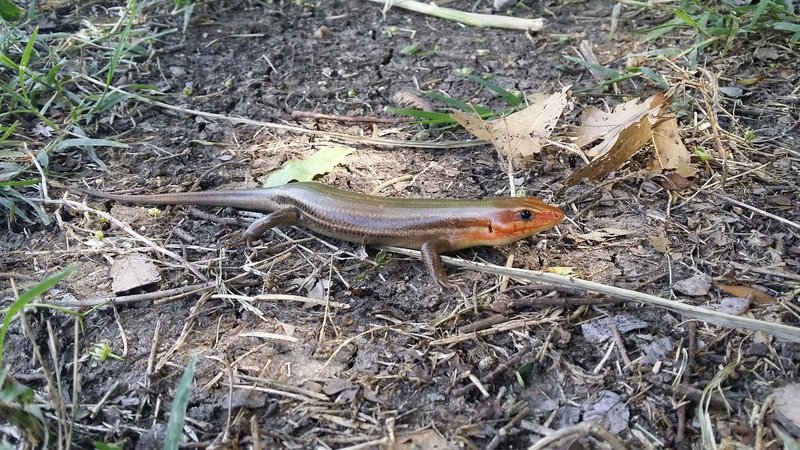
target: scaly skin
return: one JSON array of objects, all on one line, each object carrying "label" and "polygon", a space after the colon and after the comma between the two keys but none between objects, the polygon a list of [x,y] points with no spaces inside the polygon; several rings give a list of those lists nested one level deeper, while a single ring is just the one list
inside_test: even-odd
[{"label": "scaly skin", "polygon": [[342,190],[314,182],[300,182],[266,189],[215,191],[145,195],[120,195],[94,191],[82,191],[92,196],[129,203],[163,205],[188,205],[230,207],[253,211],[272,212],[251,225],[244,235],[248,241],[255,239],[272,227],[288,225],[300,225],[323,235],[366,245],[386,245],[421,250],[426,269],[440,285],[449,286],[438,254],[476,246],[497,246],[516,241],[553,227],[564,219],[563,211],[534,197],[510,197],[478,200],[397,198],[380,197]]}]

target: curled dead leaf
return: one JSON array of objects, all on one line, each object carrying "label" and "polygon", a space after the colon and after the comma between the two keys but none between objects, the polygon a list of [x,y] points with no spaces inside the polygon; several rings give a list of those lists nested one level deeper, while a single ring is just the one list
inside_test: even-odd
[{"label": "curled dead leaf", "polygon": [[648,239],[655,250],[661,253],[666,254],[669,249],[670,243],[669,239],[664,236],[653,235],[648,237]]},{"label": "curled dead leaf", "polygon": [[629,126],[620,133],[611,149],[596,158],[589,164],[571,175],[565,180],[563,189],[573,186],[585,178],[596,180],[615,170],[624,164],[637,152],[652,139],[652,130],[650,122],[646,116],[640,119],[634,126]]},{"label": "curled dead leaf", "polygon": [[685,146],[680,136],[677,121],[674,115],[670,115],[662,118],[653,128],[653,141],[655,158],[649,169],[654,172],[661,172],[667,170],[675,170],[680,176],[688,178],[696,175],[696,168],[690,163],[691,155],[689,151]]},{"label": "curled dead leaf", "polygon": [[599,139],[603,139],[601,143],[586,152],[587,156],[594,158],[610,151],[623,131],[632,125],[638,123],[651,112],[660,109],[662,104],[672,95],[672,91],[657,94],[640,103],[638,98],[617,106],[610,112],[605,112],[595,107],[587,107],[581,117],[581,125],[578,130],[578,136],[574,144],[579,147],[583,147]]},{"label": "curled dead leaf", "polygon": [[666,179],[662,183],[662,187],[667,190],[675,191],[679,192],[685,189],[691,185],[688,179],[679,174],[675,172],[673,172],[666,175]]},{"label": "curled dead leaf", "polygon": [[668,91],[657,94],[641,102],[633,100],[617,106],[610,112],[605,112],[593,107],[587,108],[582,116],[582,121],[575,144],[582,147],[601,139],[599,143],[587,151],[585,155],[594,158],[588,165],[568,177],[563,186],[562,191],[586,178],[596,180],[621,167],[635,154],[651,141],[654,145],[655,160],[650,166],[650,170],[658,172],[675,170],[680,177],[687,178],[696,174],[696,169],[691,164],[691,155],[681,140],[677,122],[674,116],[667,112],[675,87]]},{"label": "curled dead leaf", "polygon": [[715,283],[714,286],[730,295],[741,298],[745,298],[752,297],[752,300],[757,304],[761,305],[775,303],[776,299],[770,295],[748,286],[723,284],[719,283]]},{"label": "curled dead leaf", "polygon": [[552,94],[537,93],[528,97],[529,106],[524,109],[503,117],[487,121],[476,115],[459,112],[453,112],[450,116],[471,133],[477,137],[492,143],[502,157],[510,157],[514,166],[523,167],[528,166],[534,155],[540,152],[547,141],[568,102],[569,92],[569,87],[565,87],[561,92]]}]

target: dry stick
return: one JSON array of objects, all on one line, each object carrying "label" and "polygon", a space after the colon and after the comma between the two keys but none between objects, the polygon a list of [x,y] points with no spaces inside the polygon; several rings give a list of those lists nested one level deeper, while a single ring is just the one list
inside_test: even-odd
[{"label": "dry stick", "polygon": [[72,443],[72,438],[74,431],[74,426],[77,420],[79,403],[81,390],[80,385],[80,361],[79,342],[81,327],[81,320],[74,320],[73,347],[73,383],[72,398],[73,402],[72,406],[73,410],[70,419],[70,426],[68,436],[68,443]]},{"label": "dry stick", "polygon": [[[489,142],[482,140],[454,141],[431,142],[409,141],[353,136],[342,133],[337,133],[308,129],[300,127],[260,121],[244,118],[211,113],[188,108],[182,108],[155,100],[112,86],[107,86],[109,90],[125,95],[147,104],[166,109],[216,120],[221,120],[236,124],[252,125],[264,128],[284,130],[302,134],[322,136],[329,138],[340,139],[344,141],[392,147],[405,147],[437,149],[468,148],[487,144]],[[106,84],[102,82],[81,74],[80,77],[92,83],[105,88]]]},{"label": "dry stick", "polygon": [[472,333],[486,329],[498,324],[511,320],[510,318],[504,315],[500,314],[497,314],[472,322],[459,328],[459,333],[462,334]]},{"label": "dry stick", "polygon": [[[69,416],[67,415],[64,394],[61,390],[62,383],[61,374],[61,362],[57,348],[55,334],[51,321],[48,319],[46,322],[47,333],[48,339],[47,338],[48,349],[50,353],[50,357],[53,363],[56,384],[55,385],[56,394],[59,398],[57,403],[60,407],[58,411],[60,421],[64,423],[59,423],[59,437],[61,437],[61,426],[65,427],[64,444],[68,443],[72,427],[69,422]],[[61,439],[59,439],[59,447],[61,447]],[[69,445],[63,446],[68,449]]]},{"label": "dry stick", "polygon": [[623,342],[622,337],[618,328],[617,324],[611,324],[610,329],[611,329],[616,347],[624,363],[623,370],[627,368],[631,370],[634,369],[631,367],[632,363],[628,355]]},{"label": "dry stick", "polygon": [[524,418],[530,414],[530,410],[528,406],[525,406],[505,425],[498,432],[489,443],[486,448],[488,450],[493,450],[499,447],[506,439],[511,430],[519,424],[522,420]]},{"label": "dry stick", "polygon": [[249,421],[252,441],[254,450],[262,450],[259,425],[258,424],[258,417],[256,414],[252,414]]},{"label": "dry stick", "polygon": [[97,215],[114,224],[135,238],[143,242],[153,250],[177,261],[191,272],[202,281],[208,281],[208,278],[196,269],[189,262],[179,255],[158,245],[158,244],[133,230],[130,226],[109,214],[90,207],[82,203],[64,199],[55,200],[34,199],[41,203],[59,205],[65,205],[84,212],[89,212]]},{"label": "dry stick", "polygon": [[147,366],[145,374],[144,386],[149,389],[150,383],[150,378],[154,373],[155,362],[157,354],[158,347],[160,342],[160,334],[161,322],[159,318],[156,323],[153,335],[151,349],[148,357]]},{"label": "dry stick", "polygon": [[454,9],[440,7],[435,4],[424,3],[412,0],[368,0],[370,1],[386,5],[384,9],[384,15],[390,6],[394,6],[420,13],[454,21],[476,27],[487,27],[526,31],[538,31],[542,29],[544,25],[544,19],[539,18],[535,19],[529,19],[496,15],[491,15],[466,12]]},{"label": "dry stick", "polygon": [[116,296],[100,297],[86,300],[70,301],[51,301],[44,303],[37,303],[31,304],[31,306],[52,305],[67,307],[82,307],[102,305],[106,303],[121,304],[135,303],[136,302],[154,300],[175,296],[184,296],[215,286],[212,282],[211,283],[196,284],[173,289],[163,290],[150,293],[124,296]]},{"label": "dry stick", "polygon": [[[800,328],[791,326],[727,314],[722,312],[672,301],[651,295],[585,280],[536,271],[522,269],[506,268],[499,266],[462,260],[457,258],[443,256],[442,261],[453,266],[470,269],[501,276],[505,275],[510,277],[529,281],[549,283],[560,286],[608,295],[625,301],[643,303],[667,309],[690,318],[725,327],[730,327],[763,332],[791,342],[800,342]],[[421,254],[417,251],[393,247],[380,247],[393,252],[419,258]]]},{"label": "dry stick", "polygon": [[[723,158],[722,165],[722,184],[724,185],[728,177],[728,165],[729,155],[722,143],[720,136],[720,129],[715,111],[718,102],[712,102],[712,98],[708,94],[707,84],[704,80],[698,83],[688,83],[701,91],[706,105],[706,111],[708,120],[711,127],[712,136],[714,140],[714,146],[717,151]],[[701,68],[699,68],[713,86],[715,91],[714,96],[716,98],[718,94],[717,89],[718,83],[713,74]]]},{"label": "dry stick", "polygon": [[783,278],[796,281],[800,281],[800,275],[781,271],[776,268],[772,266],[768,266],[768,268],[759,267],[755,267],[739,263],[733,262],[730,264],[738,269],[755,272],[760,274]]},{"label": "dry stick", "polygon": [[[690,389],[690,379],[693,372],[694,364],[697,351],[697,328],[695,322],[689,322],[686,324],[688,339],[687,359],[681,382],[676,388],[683,386]],[[686,414],[687,404],[682,401],[677,411],[678,421],[675,440],[676,446],[679,450],[687,448],[685,444]],[[677,392],[673,390],[673,395],[685,395]],[[700,398],[699,396],[693,401],[699,402]]]},{"label": "dry stick", "polygon": [[290,116],[294,119],[301,119],[306,118],[318,120],[327,120],[341,122],[370,123],[394,124],[410,122],[414,119],[398,118],[393,118],[369,116],[351,116],[319,113],[310,111],[293,111]]},{"label": "dry stick", "polygon": [[800,229],[800,224],[778,216],[750,205],[720,194],[711,193],[728,202],[736,205],[750,210],[767,217],[771,218],[789,226]]},{"label": "dry stick", "polygon": [[305,297],[287,294],[267,294],[252,296],[246,296],[230,294],[215,294],[211,296],[214,299],[225,299],[240,300],[252,302],[259,301],[294,301],[317,306],[330,306],[336,308],[349,309],[350,305],[338,302],[328,302],[321,300]]},{"label": "dry stick", "polygon": [[[66,408],[63,402],[63,398],[53,376],[52,372],[46,364],[40,348],[36,341],[35,335],[25,313],[23,308],[18,312],[18,316],[22,325],[25,334],[31,342],[35,358],[39,362],[42,372],[47,383],[48,388],[57,413],[58,431],[59,437],[62,435],[62,411],[65,418],[66,416]],[[59,447],[62,441],[59,439]],[[19,296],[15,292],[15,297]]]},{"label": "dry stick", "polygon": [[[94,419],[99,413],[102,408],[115,391],[120,384],[118,379],[106,392],[96,405],[91,409],[90,414],[90,418]],[[76,414],[77,410],[76,407],[72,414]]]}]

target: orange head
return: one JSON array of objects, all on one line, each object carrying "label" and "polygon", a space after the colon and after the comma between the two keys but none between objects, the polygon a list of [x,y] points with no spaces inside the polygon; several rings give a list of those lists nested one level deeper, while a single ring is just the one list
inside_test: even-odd
[{"label": "orange head", "polygon": [[488,221],[487,226],[474,227],[463,239],[458,246],[462,248],[467,246],[486,245],[496,246],[503,245],[516,241],[553,227],[560,223],[565,217],[564,213],[560,208],[550,205],[535,197],[511,197],[493,199],[489,201],[489,207],[483,212],[483,219]]}]

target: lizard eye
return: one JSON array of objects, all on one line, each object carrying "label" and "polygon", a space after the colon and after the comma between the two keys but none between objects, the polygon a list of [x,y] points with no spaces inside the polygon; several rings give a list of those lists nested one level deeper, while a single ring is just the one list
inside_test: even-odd
[{"label": "lizard eye", "polygon": [[526,209],[518,212],[518,218],[523,221],[529,221],[533,219],[534,215],[535,214],[531,211]]}]

